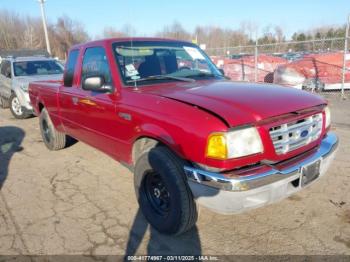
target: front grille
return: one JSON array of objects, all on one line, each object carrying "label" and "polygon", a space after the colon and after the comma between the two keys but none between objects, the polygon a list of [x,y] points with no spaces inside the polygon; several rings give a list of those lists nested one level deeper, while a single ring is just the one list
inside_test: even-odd
[{"label": "front grille", "polygon": [[304,146],[316,140],[320,137],[322,130],[322,114],[320,113],[308,117],[303,119],[292,122],[283,124],[282,125],[270,128],[269,132],[275,149],[276,154],[284,154]]}]

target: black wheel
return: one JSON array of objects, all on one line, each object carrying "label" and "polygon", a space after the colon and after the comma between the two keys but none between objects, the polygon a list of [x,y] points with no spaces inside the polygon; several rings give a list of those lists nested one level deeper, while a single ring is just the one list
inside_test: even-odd
[{"label": "black wheel", "polygon": [[136,195],[141,209],[148,222],[157,230],[161,233],[174,235],[178,235],[187,231],[193,227],[197,220],[197,208],[191,191],[188,185],[183,169],[183,162],[167,148],[162,146],[158,146],[143,154],[139,158],[136,163],[134,181]]},{"label": "black wheel", "polygon": [[52,122],[46,109],[44,108],[41,112],[40,116],[39,117],[40,129],[42,137],[43,140],[47,148],[51,150],[59,150],[64,148],[66,144],[66,136],[64,133],[57,131],[52,123]]},{"label": "black wheel", "polygon": [[30,115],[23,109],[17,96],[15,93],[12,93],[9,100],[10,102],[10,110],[13,116],[17,119],[24,119],[29,117]]},{"label": "black wheel", "polygon": [[0,108],[6,109],[4,108],[9,108],[9,100],[5,98],[0,96]]},{"label": "black wheel", "polygon": [[144,175],[145,176],[142,182],[142,190],[144,193],[147,200],[151,205],[154,211],[158,214],[164,216],[168,214],[170,209],[170,194],[165,185],[163,180],[160,175],[156,172],[155,171],[151,171]]}]

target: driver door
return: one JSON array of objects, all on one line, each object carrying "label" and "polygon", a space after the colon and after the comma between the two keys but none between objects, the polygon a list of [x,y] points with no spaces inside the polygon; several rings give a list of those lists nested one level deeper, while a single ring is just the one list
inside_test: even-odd
[{"label": "driver door", "polygon": [[116,137],[119,130],[116,111],[116,97],[114,91],[107,93],[85,90],[82,87],[83,80],[89,77],[97,76],[101,76],[104,78],[105,84],[113,86],[113,83],[105,50],[101,45],[96,47],[89,47],[85,50],[82,62],[81,76],[80,83],[73,98],[72,96],[74,105],[79,113],[80,117],[75,119],[82,132],[84,133],[84,138],[86,142],[110,155],[115,156],[117,152],[118,145]]}]

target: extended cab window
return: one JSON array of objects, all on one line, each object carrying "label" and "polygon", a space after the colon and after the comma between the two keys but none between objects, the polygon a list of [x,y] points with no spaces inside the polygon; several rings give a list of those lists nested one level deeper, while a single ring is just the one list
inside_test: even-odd
[{"label": "extended cab window", "polygon": [[79,53],[79,50],[73,50],[69,52],[68,60],[66,66],[64,77],[64,86],[69,87],[71,87],[73,83],[74,74],[77,61]]},{"label": "extended cab window", "polygon": [[106,84],[111,84],[111,76],[105,50],[103,47],[93,47],[91,48],[87,48],[84,55],[82,67],[82,79],[88,78],[89,77],[100,76],[104,77],[104,80]]}]

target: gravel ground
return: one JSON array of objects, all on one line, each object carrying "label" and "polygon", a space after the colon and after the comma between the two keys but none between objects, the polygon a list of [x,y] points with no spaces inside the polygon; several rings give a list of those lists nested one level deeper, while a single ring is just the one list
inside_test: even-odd
[{"label": "gravel ground", "polygon": [[64,150],[53,152],[48,151],[44,145],[39,132],[38,119],[15,120],[7,110],[0,110],[0,255],[29,254],[34,255],[80,254],[91,255],[155,254],[256,255],[282,255],[286,254],[305,255],[319,255],[350,254],[350,101],[329,96],[333,114],[333,128],[341,140],[337,156],[327,175],[312,186],[279,203],[238,215],[230,216],[218,215],[202,208],[197,227],[180,237],[170,237],[161,235],[150,228],[140,212],[134,194],[132,174],[125,168],[102,153],[82,143],[77,143]]}]

